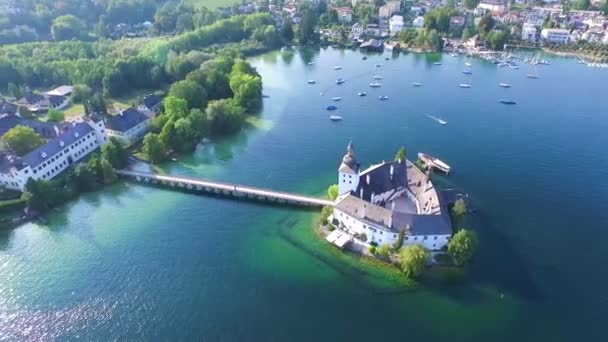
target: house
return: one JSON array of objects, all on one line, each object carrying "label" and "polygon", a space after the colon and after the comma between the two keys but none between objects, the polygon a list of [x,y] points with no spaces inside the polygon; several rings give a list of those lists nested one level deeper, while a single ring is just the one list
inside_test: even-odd
[{"label": "house", "polygon": [[54,95],[46,95],[31,93],[17,101],[17,104],[22,105],[32,112],[45,112],[49,109],[59,109],[63,108],[69,104],[68,98],[64,96]]},{"label": "house", "polygon": [[360,165],[356,160],[352,143],[350,143],[338,169],[338,177],[339,197],[336,199],[331,219],[332,224],[348,234],[355,236],[365,244],[372,245],[393,245],[398,241],[400,232],[404,235],[403,245],[420,244],[430,250],[439,250],[445,247],[451,238],[452,230],[447,208],[438,189],[436,189],[428,176],[409,161],[403,160],[379,163],[360,172]]},{"label": "house", "polygon": [[424,27],[424,17],[420,16],[417,16],[413,21],[412,25],[416,28],[420,28]]},{"label": "house", "polygon": [[565,29],[542,29],[541,34],[541,36],[542,40],[553,43],[558,43],[560,44],[567,43],[570,33],[570,31]]},{"label": "house", "polygon": [[384,44],[386,50],[390,51],[397,52],[400,50],[401,46],[399,42],[395,42],[393,40],[392,42],[388,42]]},{"label": "house", "polygon": [[140,111],[144,111],[156,113],[160,112],[160,108],[162,103],[162,97],[154,94],[149,94],[145,96],[144,97],[142,103],[136,108]]},{"label": "house", "polygon": [[382,18],[389,18],[395,13],[399,12],[401,8],[401,2],[399,1],[388,1],[387,3],[379,8],[379,17]]},{"label": "house", "polygon": [[366,35],[372,37],[380,37],[381,33],[381,31],[378,25],[376,24],[368,24],[367,26],[366,24],[365,33]]},{"label": "house", "polygon": [[10,154],[0,153],[0,185],[10,189],[23,191],[29,179],[40,180],[50,180],[75,163],[84,158],[106,142],[105,129],[103,121],[86,120],[70,124],[58,135],[41,146],[21,157]]},{"label": "house", "polygon": [[536,41],[537,39],[537,31],[536,26],[527,23],[523,25],[522,30],[522,35],[521,40]]},{"label": "house", "polygon": [[67,97],[71,96],[71,95],[73,91],[73,86],[67,85],[63,85],[45,93],[46,95],[51,96],[60,96]]},{"label": "house", "polygon": [[109,137],[115,137],[123,144],[126,146],[130,146],[142,139],[147,131],[149,119],[148,117],[139,111],[133,108],[128,108],[118,113],[117,115],[111,116],[105,120],[106,134]]},{"label": "house", "polygon": [[394,15],[390,20],[389,23],[389,29],[392,34],[396,34],[402,31],[403,31],[404,25],[403,17],[398,15]]},{"label": "house", "polygon": [[28,127],[32,129],[44,139],[50,139],[56,137],[63,126],[60,124],[49,122],[44,122],[36,120],[26,119],[22,118],[15,114],[4,114],[0,116],[0,136],[4,135],[7,131],[19,125]]},{"label": "house", "polygon": [[464,47],[471,49],[476,49],[485,47],[485,42],[483,38],[479,35],[475,35],[467,40],[463,43]]},{"label": "house", "polygon": [[383,47],[383,44],[381,40],[375,39],[370,39],[360,45],[360,48],[369,51],[382,51]]},{"label": "house", "polygon": [[494,15],[500,15],[504,13],[506,9],[506,1],[504,0],[481,0],[477,6],[477,8],[486,10],[493,14]]},{"label": "house", "polygon": [[333,8],[335,9],[338,15],[338,19],[340,23],[349,23],[352,21],[353,11],[351,8],[347,7],[337,7]]},{"label": "house", "polygon": [[355,23],[351,28],[351,35],[355,37],[357,37],[363,34],[363,28],[361,24],[357,23]]}]

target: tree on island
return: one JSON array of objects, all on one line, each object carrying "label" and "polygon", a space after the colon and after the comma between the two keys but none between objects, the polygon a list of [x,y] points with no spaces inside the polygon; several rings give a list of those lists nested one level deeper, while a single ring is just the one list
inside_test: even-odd
[{"label": "tree on island", "polygon": [[454,204],[451,210],[451,212],[454,218],[458,219],[463,217],[467,212],[467,208],[465,200],[462,197],[454,202]]},{"label": "tree on island", "polygon": [[422,273],[430,256],[430,252],[423,246],[418,244],[414,244],[403,247],[399,255],[399,260],[401,268],[405,275],[409,278],[415,278],[419,277]]},{"label": "tree on island", "polygon": [[452,237],[448,244],[448,254],[453,258],[456,265],[462,265],[470,261],[474,254],[476,250],[478,241],[475,232],[465,229],[461,229]]},{"label": "tree on island", "polygon": [[407,151],[405,147],[403,146],[401,146],[395,156],[395,161],[405,161],[407,156]]},{"label": "tree on island", "polygon": [[21,125],[17,125],[9,130],[1,137],[0,142],[3,148],[15,152],[18,156],[22,156],[44,144],[44,140],[32,128]]},{"label": "tree on island", "polygon": [[490,31],[494,28],[495,24],[495,20],[490,13],[482,17],[479,21],[478,26],[480,32],[485,33],[489,32]]},{"label": "tree on island", "polygon": [[144,137],[142,151],[151,163],[156,164],[164,160],[166,152],[165,147],[158,134],[149,133]]},{"label": "tree on island", "polygon": [[65,118],[65,113],[56,109],[49,109],[48,113],[47,114],[47,121],[56,122],[62,122]]},{"label": "tree on island", "polygon": [[172,84],[169,91],[168,96],[183,99],[187,102],[187,107],[191,109],[194,108],[204,108],[207,103],[207,94],[204,88],[195,82],[188,80],[182,80]]},{"label": "tree on island", "polygon": [[339,193],[339,188],[337,184],[334,184],[330,186],[327,191],[328,193],[328,198],[333,201],[338,197]]},{"label": "tree on island", "polygon": [[291,21],[292,20],[286,19],[283,22],[280,33],[282,39],[284,43],[289,44],[291,43],[294,37],[294,33],[293,28]]}]

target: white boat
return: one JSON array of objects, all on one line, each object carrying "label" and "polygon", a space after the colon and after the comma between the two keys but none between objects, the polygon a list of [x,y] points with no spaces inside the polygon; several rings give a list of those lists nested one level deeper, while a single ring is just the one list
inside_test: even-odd
[{"label": "white boat", "polygon": [[357,94],[357,95],[361,97],[365,96],[368,94],[364,91],[360,92]]},{"label": "white boat", "polygon": [[439,159],[423,153],[418,153],[418,158],[422,161],[423,161],[426,166],[431,168],[435,168],[447,174],[451,171],[451,167],[447,164]]},{"label": "white boat", "polygon": [[346,81],[344,79],[340,78],[336,80],[336,84],[342,84]]},{"label": "white boat", "polygon": [[471,88],[471,85],[470,84],[462,83],[458,85],[460,86],[458,87],[465,88]]},{"label": "white boat", "polygon": [[342,116],[336,115],[331,115],[329,116],[330,120],[335,121],[341,121],[343,119]]},{"label": "white boat", "polygon": [[379,96],[379,99],[383,101],[386,100],[390,99],[389,98],[388,96]]},{"label": "white boat", "polygon": [[314,80],[310,80],[306,83],[310,84],[314,84],[317,82]]},{"label": "white boat", "polygon": [[332,100],[335,101],[341,101],[342,99],[342,97],[333,97]]},{"label": "white boat", "polygon": [[381,67],[381,64],[375,64],[376,67]]},{"label": "white boat", "polygon": [[438,123],[442,125],[446,125],[447,123],[447,121],[441,119],[431,115],[428,115],[426,116],[434,120]]},{"label": "white boat", "polygon": [[433,65],[439,66],[443,64],[440,62],[435,62],[434,61]]},{"label": "white boat", "polygon": [[465,62],[465,66],[470,67],[471,67],[471,63],[467,62]]},{"label": "white boat", "polygon": [[449,54],[451,55],[450,56],[454,57],[458,57],[458,54],[453,52]]},{"label": "white boat", "polygon": [[415,82],[411,84],[415,87],[420,87],[422,84],[418,82]]},{"label": "white boat", "polygon": [[374,79],[378,80],[382,80],[382,76],[379,76],[377,75],[373,77]]},{"label": "white boat", "polygon": [[510,88],[510,85],[506,83],[499,83],[499,86],[505,88]]},{"label": "white boat", "polygon": [[312,62],[308,62],[307,65],[314,65],[314,62],[310,61]]},{"label": "white boat", "polygon": [[334,70],[341,70],[342,68],[342,66],[334,66]]},{"label": "white boat", "polygon": [[381,87],[381,84],[377,82],[373,82],[369,84],[370,86],[371,87],[376,88]]}]

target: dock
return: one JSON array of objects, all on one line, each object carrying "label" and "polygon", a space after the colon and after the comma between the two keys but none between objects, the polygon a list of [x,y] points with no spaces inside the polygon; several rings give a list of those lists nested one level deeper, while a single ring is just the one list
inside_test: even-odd
[{"label": "dock", "polygon": [[449,165],[442,161],[436,158],[426,154],[422,153],[418,153],[418,158],[430,169],[436,169],[446,174],[446,175],[450,173],[451,169]]},{"label": "dock", "polygon": [[282,204],[312,207],[334,206],[334,202],[330,200],[316,197],[285,192],[236,184],[196,178],[180,176],[164,175],[152,173],[122,170],[116,170],[117,175],[134,181],[177,189],[193,191],[203,193],[228,196],[237,199],[245,199]]},{"label": "dock", "polygon": [[327,235],[325,239],[333,245],[341,249],[344,249],[348,243],[352,241],[352,237],[346,233],[339,230],[334,230],[328,235]]}]

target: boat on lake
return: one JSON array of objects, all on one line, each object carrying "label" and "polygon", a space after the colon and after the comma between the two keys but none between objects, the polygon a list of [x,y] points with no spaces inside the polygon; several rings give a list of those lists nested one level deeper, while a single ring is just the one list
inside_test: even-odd
[{"label": "boat on lake", "polygon": [[308,62],[307,65],[314,65],[314,62],[310,61],[312,62]]},{"label": "boat on lake", "polygon": [[439,66],[443,64],[440,62],[435,62],[434,61],[433,65]]},{"label": "boat on lake", "polygon": [[341,121],[343,119],[342,116],[336,115],[331,115],[329,116],[330,120],[335,121]]},{"label": "boat on lake", "polygon": [[499,86],[505,88],[510,88],[510,85],[506,83],[499,83]]},{"label": "boat on lake", "polygon": [[370,87],[376,88],[381,87],[381,84],[377,82],[372,82],[371,84],[370,82]]},{"label": "boat on lake", "polygon": [[333,97],[332,100],[335,101],[341,101],[342,99],[342,97]]},{"label": "boat on lake", "polygon": [[437,117],[430,115],[427,114],[427,118],[428,117],[434,120],[438,123],[442,125],[446,125],[447,123],[448,122]]},{"label": "boat on lake", "polygon": [[415,87],[420,87],[422,84],[418,82],[415,82],[411,84]]},{"label": "boat on lake", "polygon": [[377,76],[372,77],[377,80],[381,80],[382,78],[382,76],[381,76],[375,75]]},{"label": "boat on lake", "polygon": [[383,101],[387,100],[390,98],[387,96],[379,96],[379,99]]},{"label": "boat on lake", "polygon": [[365,96],[368,94],[364,91],[360,92],[357,94],[357,95],[361,97]]},{"label": "boat on lake", "polygon": [[367,56],[363,56],[362,59],[362,60],[366,60],[369,58]]},{"label": "boat on lake", "polygon": [[467,62],[465,62],[465,66],[470,67],[471,67],[471,63]]},{"label": "boat on lake", "polygon": [[467,75],[471,75],[472,73],[472,71],[468,70],[463,70],[462,73]]},{"label": "boat on lake", "polygon": [[451,171],[451,167],[447,164],[439,159],[424,153],[418,153],[418,158],[428,167],[437,169],[447,174]]},{"label": "boat on lake", "polygon": [[310,84],[314,84],[317,82],[314,80],[310,80],[306,83]]},{"label": "boat on lake", "polygon": [[336,84],[342,84],[346,81],[342,78],[340,78],[336,80]]},{"label": "boat on lake", "polygon": [[381,67],[381,64],[375,64],[376,67]]},{"label": "boat on lake", "polygon": [[330,105],[326,107],[326,109],[331,111],[334,110],[338,109],[338,107],[334,105]]},{"label": "boat on lake", "polygon": [[390,59],[391,58],[387,57],[386,56],[385,61],[389,61]]},{"label": "boat on lake", "polygon": [[512,105],[516,104],[516,101],[512,100],[500,99],[499,102],[503,104]]},{"label": "boat on lake", "polygon": [[334,70],[341,70],[342,68],[342,66],[334,66]]},{"label": "boat on lake", "polygon": [[458,87],[465,88],[471,88],[471,85],[466,83],[462,83],[458,85],[460,86]]}]

